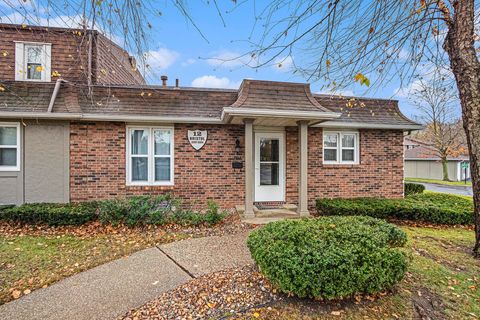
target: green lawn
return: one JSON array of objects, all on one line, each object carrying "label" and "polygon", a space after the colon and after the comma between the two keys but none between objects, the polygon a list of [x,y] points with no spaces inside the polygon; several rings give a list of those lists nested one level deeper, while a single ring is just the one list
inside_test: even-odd
[{"label": "green lawn", "polygon": [[472,185],[471,181],[467,181],[466,185],[464,181],[450,181],[436,180],[430,179],[410,178],[405,178],[405,181],[408,182],[428,183],[437,184],[447,185],[456,186],[472,186]]},{"label": "green lawn", "polygon": [[408,235],[409,239],[406,250],[411,258],[410,266],[405,278],[397,287],[394,292],[369,301],[365,298],[361,301],[336,303],[308,302],[296,300],[280,303],[270,307],[263,307],[250,310],[245,315],[245,319],[257,318],[270,319],[384,319],[480,319],[480,261],[473,258],[470,251],[474,242],[474,235],[473,231],[460,228],[436,228],[402,227]]},{"label": "green lawn", "polygon": [[104,232],[98,234],[84,235],[54,232],[50,234],[28,235],[14,235],[10,232],[0,236],[0,304],[4,303],[39,288],[47,286],[66,277],[118,258],[128,255],[138,250],[160,243],[185,238],[186,234],[178,233],[127,231],[110,230],[110,233]]}]

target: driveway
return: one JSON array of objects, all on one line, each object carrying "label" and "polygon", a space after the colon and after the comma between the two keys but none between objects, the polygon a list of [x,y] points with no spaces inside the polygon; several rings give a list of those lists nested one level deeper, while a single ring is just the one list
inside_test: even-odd
[{"label": "driveway", "polygon": [[426,190],[437,192],[447,193],[461,195],[472,196],[473,194],[472,187],[470,186],[455,186],[438,184],[424,183],[420,183],[423,184],[426,188]]},{"label": "driveway", "polygon": [[132,309],[138,307],[155,298],[161,294],[189,281],[197,276],[231,267],[240,267],[252,262],[246,243],[247,232],[231,235],[189,239],[143,250],[124,258],[113,261],[65,279],[47,288],[37,290],[19,299],[0,306],[0,319],[4,320],[37,319],[47,320],[58,319],[80,320],[95,319],[114,319]]}]

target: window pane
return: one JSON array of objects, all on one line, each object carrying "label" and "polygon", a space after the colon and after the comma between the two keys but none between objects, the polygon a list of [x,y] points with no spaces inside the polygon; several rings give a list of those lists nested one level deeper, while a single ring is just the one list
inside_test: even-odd
[{"label": "window pane", "polygon": [[16,166],[17,164],[17,153],[16,155],[17,149],[15,148],[0,148],[0,166]]},{"label": "window pane", "polygon": [[324,152],[324,160],[327,161],[337,161],[337,150],[335,149],[325,149]]},{"label": "window pane", "polygon": [[26,46],[27,56],[26,55],[27,63],[36,63],[41,64],[42,58],[42,47],[38,46]]},{"label": "window pane", "polygon": [[155,161],[155,181],[170,181],[170,158],[156,158]]},{"label": "window pane", "polygon": [[336,148],[337,146],[337,134],[326,134],[324,137],[324,145],[325,147],[329,147]]},{"label": "window pane", "polygon": [[131,132],[131,154],[138,155],[147,155],[148,153],[148,130],[134,130],[132,131]]},{"label": "window pane", "polygon": [[41,80],[41,75],[42,69],[43,71],[41,64],[29,63],[27,65],[27,79]]},{"label": "window pane", "polygon": [[354,150],[342,150],[342,161],[354,161]]},{"label": "window pane", "polygon": [[260,161],[279,161],[279,140],[277,139],[260,139]]},{"label": "window pane", "polygon": [[156,130],[154,131],[155,147],[155,155],[170,155],[170,148],[171,134],[170,130]]},{"label": "window pane", "polygon": [[342,138],[342,147],[350,148],[354,148],[355,144],[355,135],[343,135]]},{"label": "window pane", "polygon": [[132,181],[147,181],[148,179],[148,158],[146,157],[133,157],[132,160]]},{"label": "window pane", "polygon": [[261,163],[260,166],[260,185],[279,185],[279,164],[277,163]]},{"label": "window pane", "polygon": [[14,145],[14,147],[17,143],[17,128],[13,127],[0,127],[0,145]]}]

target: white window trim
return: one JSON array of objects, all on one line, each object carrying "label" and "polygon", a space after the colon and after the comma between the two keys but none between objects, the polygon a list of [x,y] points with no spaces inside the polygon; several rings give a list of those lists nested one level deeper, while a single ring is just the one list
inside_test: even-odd
[{"label": "white window trim", "polygon": [[[174,136],[174,126],[127,126],[126,131],[127,135],[126,140],[126,186],[174,186]],[[147,158],[148,156],[148,181],[132,181],[131,162],[132,157],[131,152],[131,130],[146,130],[149,132],[148,149]],[[171,130],[170,153],[171,162],[170,167],[170,181],[154,181],[154,171],[155,163],[154,158],[163,156],[154,156],[154,136],[153,134],[154,130]]]},{"label": "white window trim", "polygon": [[[27,42],[19,41],[15,41],[15,81],[41,82],[51,82],[51,43]],[[27,79],[27,70],[25,58],[25,46],[28,45],[43,46],[44,60],[42,65],[44,65],[44,69],[41,74],[41,79]]]},{"label": "white window trim", "polygon": [[[338,131],[324,130],[323,132],[322,141],[323,163],[326,164],[351,165],[359,164],[360,162],[359,131]],[[329,134],[333,134],[337,135],[337,148],[331,147],[325,147],[325,135]],[[343,148],[342,143],[342,137],[345,135],[354,135],[355,139],[355,144],[354,148],[348,147]],[[325,149],[336,149],[337,153],[337,161],[331,161],[325,160],[324,154]],[[349,150],[354,150],[354,161],[342,161],[342,149]]]},{"label": "white window trim", "polygon": [[11,145],[0,145],[0,148],[13,148],[15,147],[17,151],[16,154],[16,166],[8,166],[0,165],[0,172],[7,171],[20,171],[21,165],[20,160],[21,162],[21,143],[20,139],[21,137],[20,132],[21,126],[20,128],[20,123],[10,122],[0,122],[0,127],[15,127],[17,131],[16,130],[17,138],[17,143],[15,146]]}]

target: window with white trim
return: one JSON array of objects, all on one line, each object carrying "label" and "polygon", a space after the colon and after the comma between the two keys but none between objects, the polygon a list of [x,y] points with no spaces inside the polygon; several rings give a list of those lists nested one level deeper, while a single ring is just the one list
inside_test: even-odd
[{"label": "window with white trim", "polygon": [[358,132],[344,132],[340,131],[336,132],[332,131],[324,131],[323,136],[323,162],[326,164],[359,164],[359,136]]},{"label": "window with white trim", "polygon": [[43,43],[16,42],[15,55],[15,80],[20,81],[38,81],[47,82],[51,81],[51,44]]},{"label": "window with white trim", "polygon": [[20,123],[0,123],[0,171],[20,171]]},{"label": "window with white trim", "polygon": [[128,127],[127,144],[127,184],[132,185],[173,185],[174,167],[173,161],[174,157],[174,132],[172,127]]}]

